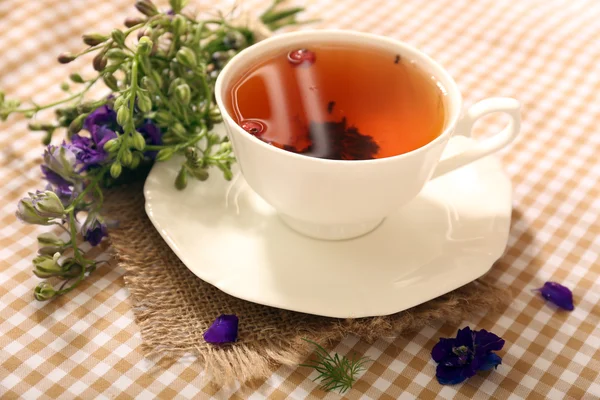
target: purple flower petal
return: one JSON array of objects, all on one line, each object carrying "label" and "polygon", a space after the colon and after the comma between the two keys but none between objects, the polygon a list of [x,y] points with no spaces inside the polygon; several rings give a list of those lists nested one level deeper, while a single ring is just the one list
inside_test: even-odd
[{"label": "purple flower petal", "polygon": [[73,135],[72,139],[72,146],[79,164],[82,165],[82,170],[84,171],[101,164],[105,162],[109,155],[103,148],[104,143],[109,140],[117,137],[116,133],[105,127],[95,127],[92,129],[96,132],[95,137],[101,140],[98,144],[93,138],[84,137],[77,134]]},{"label": "purple flower petal", "polygon": [[112,130],[108,127],[104,126],[97,126],[92,129],[91,134],[92,138],[98,149],[103,149],[104,144],[110,140],[117,138],[117,134]]},{"label": "purple flower petal", "polygon": [[537,289],[545,299],[553,303],[559,307],[566,310],[570,311],[574,309],[573,300],[573,296],[571,290],[564,286],[558,283],[554,282],[546,282],[542,288]]},{"label": "purple flower petal", "polygon": [[[143,124],[139,127],[138,131],[142,134],[145,139],[146,143],[152,145],[162,145],[162,134],[160,128],[156,125],[149,119],[146,119]],[[155,158],[158,152],[156,151],[148,151],[144,153],[148,158],[153,159]]]},{"label": "purple flower petal", "polygon": [[214,344],[219,344],[235,342],[237,340],[238,330],[238,317],[235,315],[220,315],[206,331],[204,334],[204,338],[206,342]]},{"label": "purple flower petal", "polygon": [[101,241],[108,234],[106,225],[104,224],[102,219],[95,214],[89,214],[86,220],[82,226],[82,232],[84,239],[88,242],[93,246],[97,246]]},{"label": "purple flower petal", "polygon": [[455,344],[455,339],[451,338],[440,338],[440,340],[433,348],[431,354],[434,361],[438,363],[442,362],[448,355],[452,353],[452,349]]},{"label": "purple flower petal", "polygon": [[475,375],[476,371],[471,368],[467,367],[457,367],[448,367],[438,363],[436,370],[436,376],[439,383],[445,385],[451,385],[460,383],[471,377]]},{"label": "purple flower petal", "polygon": [[41,169],[45,179],[50,183],[56,186],[61,187],[68,187],[71,183],[45,165],[41,165]]},{"label": "purple flower petal", "polygon": [[492,368],[496,369],[498,365],[502,364],[502,358],[497,355],[494,353],[490,353],[481,359],[479,365],[477,369],[479,371],[487,371],[492,369]]},{"label": "purple flower petal", "polygon": [[504,340],[493,333],[489,332],[484,329],[477,331],[475,333],[474,345],[477,353],[488,353],[486,352],[501,350],[505,343]]},{"label": "purple flower petal", "polygon": [[470,328],[469,326],[466,327],[458,331],[456,339],[456,342],[455,346],[465,346],[472,349],[473,348],[474,340],[474,333]]},{"label": "purple flower petal", "polygon": [[92,133],[94,126],[105,126],[112,129],[113,131],[118,130],[120,127],[117,122],[117,116],[115,111],[107,105],[102,105],[104,106],[99,107],[87,116],[84,122],[84,129]]}]

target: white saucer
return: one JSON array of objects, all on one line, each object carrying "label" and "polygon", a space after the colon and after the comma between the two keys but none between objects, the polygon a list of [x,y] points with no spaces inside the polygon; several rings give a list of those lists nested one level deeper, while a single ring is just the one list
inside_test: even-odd
[{"label": "white saucer", "polygon": [[[361,317],[392,314],[420,304],[457,288],[483,275],[502,254],[507,244],[511,213],[511,183],[496,159],[489,157],[428,183],[419,196],[408,205],[391,215],[374,231],[362,237],[344,241],[321,241],[302,236],[284,225],[272,208],[250,189],[238,171],[232,182],[226,182],[217,169],[206,183],[190,180],[188,188],[180,192],[172,186],[182,160],[176,159],[154,165],[145,185],[146,210],[149,217],[166,242],[189,269],[199,277],[235,297],[274,307],[332,317]],[[458,137],[451,140],[446,152],[453,152],[471,145],[471,139]]]}]

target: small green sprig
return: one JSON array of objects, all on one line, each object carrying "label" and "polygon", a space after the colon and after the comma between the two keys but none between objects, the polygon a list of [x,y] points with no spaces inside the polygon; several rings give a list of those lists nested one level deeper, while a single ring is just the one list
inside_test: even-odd
[{"label": "small green sprig", "polygon": [[320,374],[313,381],[320,381],[321,389],[328,391],[333,391],[337,390],[341,395],[350,389],[355,382],[359,373],[366,369],[366,364],[373,361],[368,357],[364,357],[349,359],[345,356],[340,356],[336,352],[332,357],[329,352],[316,342],[303,338],[307,342],[315,346],[316,359],[311,359],[307,364],[299,364],[302,366],[312,368]]}]

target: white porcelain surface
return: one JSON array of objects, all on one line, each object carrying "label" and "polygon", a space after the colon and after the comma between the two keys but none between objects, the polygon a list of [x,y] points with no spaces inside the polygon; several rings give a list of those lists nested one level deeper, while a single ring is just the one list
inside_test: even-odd
[{"label": "white porcelain surface", "polygon": [[[385,217],[414,198],[433,176],[439,176],[492,153],[514,140],[520,129],[520,102],[509,98],[490,98],[472,105],[460,119],[462,100],[456,83],[441,66],[425,54],[406,44],[389,38],[361,32],[337,30],[310,30],[276,35],[244,50],[230,60],[217,79],[215,95],[244,178],[250,187],[281,214],[288,225],[308,236],[336,240],[359,236],[373,229]],[[412,62],[440,82],[444,89],[447,120],[444,131],[435,140],[411,152],[381,159],[356,161],[328,160],[300,155],[277,148],[261,141],[238,126],[224,105],[231,86],[249,68],[275,51],[284,51],[323,42],[354,45],[359,44],[372,48],[382,49]],[[509,124],[497,134],[487,139],[476,142],[465,152],[440,161],[441,156],[448,141],[454,135],[470,136],[472,127],[478,119],[492,112],[504,112],[511,118]],[[267,84],[279,85],[275,72]]]},{"label": "white porcelain surface", "polygon": [[[152,222],[171,248],[194,274],[233,296],[269,306],[332,317],[360,317],[391,314],[414,306],[446,293],[483,275],[502,254],[507,242],[511,212],[511,185],[496,159],[487,157],[428,183],[421,193],[407,205],[388,216],[377,228],[362,237],[341,241],[327,241],[312,239],[295,232],[282,222],[273,208],[251,190],[238,172],[231,183],[223,180],[216,170],[207,182],[191,181],[187,189],[181,192],[172,187],[181,160],[155,164],[145,184],[146,210]],[[471,139],[456,137],[450,141],[444,156],[471,148],[474,144]]]}]

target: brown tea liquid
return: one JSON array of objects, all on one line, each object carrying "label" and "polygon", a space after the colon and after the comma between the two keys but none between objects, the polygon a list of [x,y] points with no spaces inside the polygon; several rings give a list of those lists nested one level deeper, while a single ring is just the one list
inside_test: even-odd
[{"label": "brown tea liquid", "polygon": [[293,49],[276,53],[266,58],[249,70],[232,85],[227,101],[230,112],[239,125],[262,140],[275,146],[298,153],[321,158],[355,160],[389,157],[412,151],[430,142],[442,133],[445,119],[444,96],[436,80],[399,55],[382,50],[334,45],[317,45],[304,50]]}]

